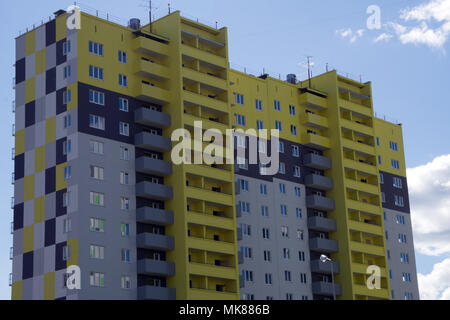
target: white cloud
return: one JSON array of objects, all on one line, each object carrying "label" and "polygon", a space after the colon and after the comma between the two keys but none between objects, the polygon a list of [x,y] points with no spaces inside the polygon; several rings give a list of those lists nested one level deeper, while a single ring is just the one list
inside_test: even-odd
[{"label": "white cloud", "polygon": [[418,276],[419,290],[421,299],[426,300],[450,300],[450,257],[441,262],[434,265],[432,272],[428,274],[424,275],[419,273]]},{"label": "white cloud", "polygon": [[386,41],[386,42],[390,40],[392,37],[393,39],[393,35],[391,34],[386,33],[382,33],[382,34],[378,36],[378,37],[374,39],[374,43],[383,42],[381,41]]},{"label": "white cloud", "polygon": [[364,29],[359,29],[355,31],[354,31],[350,28],[346,28],[348,29],[341,29],[336,31],[336,35],[337,34],[343,38],[348,38],[351,44],[352,43],[353,43],[364,35],[365,31]]}]

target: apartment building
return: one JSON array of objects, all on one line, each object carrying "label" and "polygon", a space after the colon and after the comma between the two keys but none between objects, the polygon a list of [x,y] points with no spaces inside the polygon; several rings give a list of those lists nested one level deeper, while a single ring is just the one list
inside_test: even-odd
[{"label": "apartment building", "polygon": [[[255,77],[229,69],[227,28],[212,28],[183,17],[177,11],[143,27],[135,18],[124,26],[81,12],[81,29],[67,30],[65,11],[59,10],[53,19],[16,39],[14,183],[12,270],[12,299],[331,299],[365,299],[418,298],[401,127],[376,119],[373,112],[370,83],[362,84],[340,76],[333,71],[314,78],[311,82],[281,81],[267,76]],[[202,121],[203,129],[264,128],[280,130],[280,170],[276,176],[263,176],[258,165],[239,165],[173,164],[171,155],[173,131],[182,127],[194,136],[196,121]],[[367,265],[381,266],[381,290],[369,290],[365,285]],[[67,289],[67,268],[74,265],[81,269],[81,289]],[[334,284],[331,283],[331,263],[320,263],[321,253],[332,258]],[[197,145],[208,145],[197,141],[184,156],[198,154]],[[385,180],[403,186],[394,190],[388,183],[380,184],[382,173]]]}]

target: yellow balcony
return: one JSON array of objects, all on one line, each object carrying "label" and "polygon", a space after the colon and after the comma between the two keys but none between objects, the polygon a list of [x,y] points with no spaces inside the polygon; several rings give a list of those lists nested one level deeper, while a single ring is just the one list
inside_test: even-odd
[{"label": "yellow balcony", "polygon": [[344,159],[344,166],[347,168],[357,170],[366,173],[374,175],[378,175],[376,166],[361,162],[348,159]]},{"label": "yellow balcony", "polygon": [[379,189],[377,185],[373,185],[368,183],[364,183],[362,182],[349,179],[346,179],[346,187],[350,188],[351,189],[360,191],[374,195],[379,195]]},{"label": "yellow balcony", "polygon": [[382,210],[380,206],[374,205],[360,201],[353,200],[349,199],[346,200],[347,206],[348,208],[370,214],[375,215],[380,215],[382,214]]},{"label": "yellow balcony", "polygon": [[203,73],[185,67],[182,71],[182,74],[184,78],[189,79],[193,81],[207,85],[220,90],[224,91],[228,90],[228,88],[226,80]]},{"label": "yellow balcony", "polygon": [[192,300],[239,300],[240,298],[238,293],[222,292],[214,291],[216,290],[197,289],[191,288],[193,289],[189,289],[189,299]]},{"label": "yellow balcony", "polygon": [[210,129],[217,129],[221,131],[221,132],[225,134],[227,129],[231,129],[228,125],[218,122],[207,119],[193,115],[189,114],[184,114],[184,123],[188,125],[189,126],[194,127],[194,122],[197,121],[201,121],[203,129],[207,130]]},{"label": "yellow balcony", "polygon": [[183,44],[182,43],[181,48],[182,54],[208,63],[213,65],[218,66],[224,69],[228,68],[228,63],[226,58],[216,55],[206,51],[202,50]]},{"label": "yellow balcony", "polygon": [[320,130],[324,130],[328,128],[328,119],[325,117],[318,115],[310,113],[305,113],[305,114],[301,116],[301,120],[304,125],[310,127]]},{"label": "yellow balcony", "polygon": [[359,285],[354,285],[354,294],[357,295],[366,296],[375,298],[380,299],[390,299],[390,294],[388,290],[384,288],[370,290],[367,286]]},{"label": "yellow balcony", "polygon": [[237,270],[233,267],[228,267],[218,266],[209,264],[193,263],[192,261],[189,265],[189,273],[193,275],[206,276],[220,279],[237,280],[238,276]]},{"label": "yellow balcony", "polygon": [[301,94],[299,100],[300,98],[300,105],[310,108],[321,110],[327,109],[328,107],[327,99],[311,93],[307,92]]},{"label": "yellow balcony", "polygon": [[204,189],[192,187],[186,187],[186,197],[190,199],[202,200],[211,203],[218,204],[224,206],[233,206],[233,196],[228,194],[216,192]]},{"label": "yellow balcony", "polygon": [[375,235],[383,236],[383,228],[380,226],[369,224],[367,223],[351,220],[349,221],[348,222],[348,228],[352,230],[358,231]]},{"label": "yellow balcony", "polygon": [[[351,267],[353,273],[363,274],[367,274],[367,268],[370,266],[366,264],[354,263],[353,263],[352,262]],[[386,268],[380,268],[382,279],[383,277],[385,278],[387,277],[387,273]]]},{"label": "yellow balcony", "polygon": [[198,238],[192,237],[188,237],[187,242],[187,248],[202,250],[212,252],[220,253],[229,255],[233,255],[237,254],[237,249],[236,244],[220,241],[216,241],[208,239]]},{"label": "yellow balcony", "polygon": [[350,247],[352,251],[353,251],[370,254],[376,256],[384,256],[386,255],[385,248],[381,246],[377,246],[375,245],[362,243],[354,241],[350,241]]},{"label": "yellow balcony", "polygon": [[228,107],[228,103],[224,101],[212,98],[196,93],[185,90],[184,93],[184,100],[188,102],[193,104],[211,108],[219,111],[223,113],[227,113],[229,112]]},{"label": "yellow balcony", "polygon": [[170,70],[166,67],[160,64],[159,64],[144,60],[139,60],[135,68],[135,74],[139,76],[146,77],[152,79],[158,80],[159,81],[163,81],[169,79],[170,75]]},{"label": "yellow balcony", "polygon": [[183,166],[187,174],[191,174],[193,175],[205,177],[219,181],[232,183],[234,180],[232,171],[229,171],[211,167],[206,165],[195,165],[187,164]]},{"label": "yellow balcony", "polygon": [[220,229],[235,231],[234,223],[233,219],[229,218],[219,217],[212,215],[213,214],[199,213],[190,211],[186,213],[188,223],[192,223],[198,225],[204,225]]},{"label": "yellow balcony", "polygon": [[303,144],[309,147],[314,148],[321,150],[326,150],[331,148],[329,147],[331,147],[329,138],[323,136],[307,133],[309,134],[304,135],[303,138]]},{"label": "yellow balcony", "polygon": [[373,128],[369,127],[370,126],[365,125],[352,121],[350,121],[346,119],[341,119],[341,126],[367,135],[372,136],[374,135],[374,131]]},{"label": "yellow balcony", "polygon": [[357,142],[344,138],[342,139],[343,147],[345,148],[357,151],[367,155],[374,156],[375,154],[375,148],[372,146],[362,143]]},{"label": "yellow balcony", "polygon": [[145,84],[142,83],[139,87],[138,89],[136,98],[140,100],[146,101],[152,103],[163,104],[161,105],[168,104],[171,100],[171,95],[169,91],[158,87]]},{"label": "yellow balcony", "polygon": [[160,42],[143,37],[137,37],[137,38],[133,40],[133,44],[132,44],[134,51],[151,56],[158,57],[158,58],[165,57],[169,55],[169,46]]},{"label": "yellow balcony", "polygon": [[369,108],[363,105],[361,105],[345,99],[339,99],[338,104],[343,108],[369,117],[373,117],[372,110]]}]

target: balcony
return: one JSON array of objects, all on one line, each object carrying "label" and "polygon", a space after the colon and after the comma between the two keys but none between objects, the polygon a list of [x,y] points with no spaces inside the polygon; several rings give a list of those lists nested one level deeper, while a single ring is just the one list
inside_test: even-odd
[{"label": "balcony", "polygon": [[215,89],[215,90],[224,91],[228,90],[227,81],[216,76],[209,75],[205,73],[201,72],[185,67],[183,69],[183,77],[190,80],[207,85]]},{"label": "balcony", "polygon": [[301,116],[301,122],[306,126],[314,128],[320,130],[324,130],[328,128],[328,119],[322,116],[318,115],[308,112],[305,113],[305,114]]},{"label": "balcony", "polygon": [[352,121],[345,119],[341,119],[341,126],[346,128],[352,130],[371,136],[375,135],[374,134],[374,132],[373,128],[360,122]]},{"label": "balcony", "polygon": [[350,242],[350,247],[352,251],[365,253],[368,254],[375,256],[384,256],[386,253],[385,248],[382,246],[377,245],[373,244],[364,243],[353,241]]},{"label": "balcony", "polygon": [[336,231],[337,229],[336,221],[331,219],[320,217],[316,216],[318,217],[309,217],[308,220],[308,228],[314,230],[325,232]]},{"label": "balcony", "polygon": [[149,207],[144,207],[136,209],[136,221],[140,223],[151,224],[172,225],[174,222],[174,215],[172,211],[168,211]]},{"label": "balcony", "polygon": [[366,173],[373,175],[377,175],[377,170],[376,166],[369,163],[368,162],[356,161],[349,159],[344,159],[344,166],[347,168],[353,169]]},{"label": "balcony", "polygon": [[351,209],[374,215],[380,215],[382,214],[382,210],[380,206],[368,203],[369,202],[365,202],[349,199],[346,200],[348,208]]},{"label": "balcony", "polygon": [[229,301],[238,300],[240,298],[238,293],[230,291],[218,291],[214,289],[198,288],[191,288],[189,291],[189,300],[197,300],[201,301],[214,299],[223,300],[231,300]]},{"label": "balcony", "polygon": [[202,106],[207,107],[214,109],[223,113],[228,113],[228,103],[224,101],[206,96],[201,94],[185,90],[184,91],[184,100],[189,103]]},{"label": "balcony", "polygon": [[335,210],[335,204],[334,200],[329,198],[316,195],[306,196],[306,206],[309,208],[325,211],[331,211]]},{"label": "balcony", "polygon": [[330,143],[330,139],[329,138],[316,134],[308,133],[304,136],[303,140],[303,144],[308,147],[319,150],[326,150],[330,149],[331,145]]},{"label": "balcony", "polygon": [[174,238],[170,236],[155,234],[147,233],[143,233],[136,236],[136,242],[137,248],[151,249],[156,250],[173,250],[175,246],[174,243]]},{"label": "balcony", "polygon": [[223,230],[232,231],[236,230],[234,225],[233,219],[222,216],[215,215],[211,213],[204,213],[191,211],[187,211],[187,222],[197,225],[204,225]]},{"label": "balcony", "polygon": [[135,145],[136,147],[152,151],[163,152],[169,152],[172,148],[172,143],[170,139],[166,137],[152,134],[148,132],[142,132],[135,135]]},{"label": "balcony", "polygon": [[329,178],[322,176],[314,174],[310,174],[305,177],[305,185],[308,187],[317,189],[322,190],[331,190],[333,187],[333,180]]},{"label": "balcony", "polygon": [[169,115],[165,113],[156,111],[148,108],[143,107],[135,110],[135,122],[144,125],[152,127],[161,128],[166,128],[170,127],[171,123],[171,119]]},{"label": "balcony", "polygon": [[137,158],[135,162],[135,167],[137,172],[143,173],[151,175],[164,176],[168,176],[172,174],[172,163],[165,161],[144,156],[140,156],[142,157]]},{"label": "balcony", "polygon": [[139,197],[155,200],[165,201],[173,199],[173,191],[172,187],[161,184],[153,183],[146,181],[136,184],[136,196]]},{"label": "balcony", "polygon": [[332,168],[332,164],[331,159],[328,158],[323,156],[311,153],[305,155],[303,159],[303,163],[305,166],[321,170],[327,170]]},{"label": "balcony", "polygon": [[175,264],[172,262],[153,260],[147,259],[137,261],[137,272],[138,274],[158,276],[164,277],[167,276],[171,276],[175,275]]},{"label": "balcony", "polygon": [[300,105],[310,108],[321,110],[327,109],[327,99],[324,97],[319,96],[309,92],[306,92],[300,95]]},{"label": "balcony", "polygon": [[378,289],[374,289],[370,290],[366,285],[354,285],[355,292],[354,290],[355,295],[366,296],[375,298],[380,299],[386,299],[386,300],[390,299],[391,295],[391,293],[385,288]]},{"label": "balcony", "polygon": [[335,294],[336,296],[341,295],[342,295],[342,290],[341,285],[337,284],[334,284],[334,291],[333,288],[333,284],[328,282],[313,282],[312,285],[312,290],[313,294],[318,295],[327,296],[331,296],[331,297]]},{"label": "balcony", "polygon": [[357,142],[344,138],[343,140],[342,138],[344,148],[357,151],[365,155],[374,156],[375,154],[375,148],[372,146],[364,143],[358,142]]},{"label": "balcony", "polygon": [[167,67],[149,60],[142,59],[137,62],[135,70],[135,74],[139,76],[160,81],[164,81],[170,78],[170,69]]},{"label": "balcony", "polygon": [[338,250],[338,242],[334,240],[327,239],[321,238],[310,238],[309,241],[310,250],[323,253],[328,253],[337,252]]},{"label": "balcony", "polygon": [[200,263],[190,262],[189,265],[189,273],[195,275],[205,276],[215,278],[231,280],[236,280],[237,271],[234,267],[222,266],[211,264]]},{"label": "balcony", "polygon": [[175,300],[176,298],[176,290],[173,288],[168,288],[152,286],[144,286],[138,288],[138,299],[141,300]]},{"label": "balcony", "polygon": [[235,247],[236,249],[235,244],[231,242],[221,241],[217,241],[212,239],[199,237],[189,236],[187,245],[189,248],[196,249],[204,251],[215,252],[228,255],[236,255]]},{"label": "balcony", "polygon": [[382,226],[352,220],[348,221],[348,226],[350,230],[358,231],[363,232],[369,234],[382,236],[383,234],[383,230]]},{"label": "balcony", "polygon": [[375,185],[368,183],[356,180],[350,179],[345,179],[346,185],[349,189],[356,190],[373,195],[378,195],[379,193],[379,189],[378,185]]},{"label": "balcony", "polygon": [[138,89],[138,93],[136,99],[144,101],[149,103],[153,103],[161,105],[167,105],[171,100],[171,95],[170,91],[163,89],[151,84],[141,83]]},{"label": "balcony", "polygon": [[194,199],[204,201],[222,206],[233,206],[233,196],[230,194],[223,193],[201,188],[191,187],[186,187],[186,197],[189,199]]},{"label": "balcony", "polygon": [[206,51],[189,46],[185,44],[182,44],[181,47],[182,54],[189,57],[194,58],[207,63],[210,64],[226,69],[228,65],[226,58],[222,57]]},{"label": "balcony", "polygon": [[353,111],[353,112],[361,114],[368,117],[372,117],[372,109],[366,106],[344,99],[340,98],[338,102],[341,107],[347,110]]},{"label": "balcony", "polygon": [[133,46],[134,51],[147,55],[154,57],[159,58],[167,57],[169,54],[169,46],[163,43],[150,39],[143,37],[137,37],[133,42],[132,46]]},{"label": "balcony", "polygon": [[333,269],[333,274],[338,274],[340,271],[340,264],[337,262],[332,262],[328,261],[324,263],[322,261],[318,260],[315,260],[311,261],[311,271],[315,273],[327,274],[331,274],[331,269]]}]

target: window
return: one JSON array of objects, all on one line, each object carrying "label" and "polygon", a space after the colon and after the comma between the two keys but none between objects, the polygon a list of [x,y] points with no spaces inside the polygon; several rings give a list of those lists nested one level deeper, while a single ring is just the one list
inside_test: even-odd
[{"label": "window", "polygon": [[262,231],[263,237],[264,239],[268,239],[270,238],[269,229],[267,228],[263,228]]},{"label": "window", "polygon": [[296,208],[296,217],[298,218],[302,218],[302,209],[300,208]]},{"label": "window", "polygon": [[119,85],[126,88],[128,87],[128,77],[125,75],[119,74]]},{"label": "window", "polygon": [[89,68],[89,76],[94,79],[99,80],[104,80],[104,69],[96,66],[90,65]]},{"label": "window", "polygon": [[409,273],[402,273],[402,281],[405,282],[411,282],[411,274]]},{"label": "window", "polygon": [[69,65],[70,66],[65,66],[63,70],[64,74],[64,79],[67,79],[71,77],[71,66]]},{"label": "window", "polygon": [[131,257],[130,250],[128,249],[122,249],[121,252],[121,261],[124,262],[131,262]]},{"label": "window", "polygon": [[381,199],[382,203],[386,203],[386,201],[385,192],[381,192]]},{"label": "window", "polygon": [[280,131],[281,133],[282,129],[282,125],[281,121],[276,120],[275,122],[275,126],[276,130]]},{"label": "window", "polygon": [[286,173],[285,164],[284,162],[280,162],[279,167],[279,172],[277,173],[284,174]]},{"label": "window", "polygon": [[287,226],[282,226],[281,229],[281,233],[282,237],[288,238],[289,237],[288,228]]},{"label": "window", "polygon": [[119,128],[120,130],[120,135],[127,136],[129,136],[129,125],[128,123],[120,122]]},{"label": "window", "polygon": [[246,224],[242,224],[241,227],[243,231],[243,234],[247,236],[251,236],[251,226]]},{"label": "window", "polygon": [[301,197],[301,188],[299,187],[294,187],[294,195],[297,197]]},{"label": "window", "polygon": [[93,272],[91,272],[90,275],[90,285],[92,286],[99,287],[103,287],[105,286],[104,275],[103,273]]},{"label": "window", "polygon": [[382,163],[382,159],[380,155],[377,156],[378,164],[381,165]]},{"label": "window", "polygon": [[380,138],[378,137],[376,137],[376,145],[379,146],[380,146]]},{"label": "window", "polygon": [[92,166],[91,164],[90,169],[90,177],[97,180],[104,180],[104,168],[96,166]]},{"label": "window", "polygon": [[91,218],[90,221],[90,231],[93,232],[98,232],[103,233],[104,231],[104,223],[105,223],[103,219],[93,218]]},{"label": "window", "polygon": [[120,147],[120,159],[123,160],[127,161],[130,160],[130,152],[128,148],[126,147]]},{"label": "window", "polygon": [[390,141],[390,149],[394,151],[398,152],[398,144],[394,142]]},{"label": "window", "polygon": [[394,202],[396,206],[400,207],[404,207],[404,198],[401,196],[395,195],[394,198]]},{"label": "window", "polygon": [[296,114],[296,107],[292,105],[289,106],[289,111],[290,115],[295,116]]},{"label": "window", "polygon": [[285,184],[281,183],[280,182],[279,187],[280,193],[285,194],[286,192],[286,188]]},{"label": "window", "polygon": [[289,248],[283,248],[283,258],[286,259],[290,259],[290,253]]},{"label": "window", "polygon": [[264,250],[264,254],[263,252],[264,257],[264,261],[270,262],[271,260],[271,252],[268,250]]},{"label": "window", "polygon": [[239,114],[235,114],[236,121],[237,125],[244,126],[246,125],[245,116]]},{"label": "window", "polygon": [[265,195],[267,195],[267,185],[263,184],[260,184],[260,194]]},{"label": "window", "polygon": [[293,300],[293,294],[289,293],[286,293],[286,300]]},{"label": "window", "polygon": [[274,102],[274,109],[277,111],[281,111],[281,106],[280,101],[276,100]]},{"label": "window", "polygon": [[287,206],[285,205],[280,205],[280,212],[282,216],[287,216]]},{"label": "window", "polygon": [[119,99],[119,110],[124,112],[128,112],[129,110],[129,104],[128,99],[120,98]]},{"label": "window", "polygon": [[407,239],[405,234],[398,234],[398,242],[401,243],[405,244],[407,243]]},{"label": "window", "polygon": [[251,259],[252,257],[252,248],[246,247],[241,247],[241,251],[243,254],[245,258],[247,258]]},{"label": "window", "polygon": [[399,224],[400,224],[404,225],[405,223],[405,217],[401,215],[397,215],[396,218],[396,223]]},{"label": "window", "polygon": [[105,119],[106,118],[95,115],[90,114],[92,115],[89,115],[89,123],[90,127],[96,129],[101,130],[105,130]]},{"label": "window", "polygon": [[291,125],[291,135],[296,136],[297,136],[297,127],[295,125]]},{"label": "window", "polygon": [[300,155],[299,151],[299,147],[297,146],[292,146],[292,156],[297,157],[301,156]]},{"label": "window", "polygon": [[63,104],[66,105],[71,101],[71,91],[72,90],[68,89],[63,92]]},{"label": "window", "polygon": [[71,125],[71,115],[68,115],[64,117],[64,128],[66,129],[70,127]]},{"label": "window", "polygon": [[303,251],[299,251],[299,261],[305,261],[305,253]]},{"label": "window", "polygon": [[246,137],[243,135],[236,135],[236,142],[237,146],[242,148],[246,148]]},{"label": "window", "polygon": [[105,249],[103,246],[91,245],[90,246],[90,258],[93,259],[103,260],[104,258],[104,253]]},{"label": "window", "polygon": [[256,100],[256,109],[262,111],[262,101],[257,99]]},{"label": "window", "polygon": [[265,276],[265,284],[270,285],[272,284],[272,274],[268,273],[266,273]]},{"label": "window", "polygon": [[291,281],[291,273],[292,272],[288,271],[283,272],[285,273],[285,281]]},{"label": "window", "polygon": [[279,142],[279,148],[278,149],[280,150],[277,150],[281,153],[284,153],[284,143],[283,142]]},{"label": "window", "polygon": [[71,166],[66,166],[64,169],[64,178],[65,180],[69,180],[71,177]]},{"label": "window", "polygon": [[71,151],[71,140],[68,140],[63,142],[63,153],[64,155],[68,155]]},{"label": "window", "polygon": [[126,237],[130,235],[130,225],[127,223],[121,223],[121,235],[124,237]]},{"label": "window", "polygon": [[409,292],[405,292],[404,299],[407,300],[413,300],[413,294]]},{"label": "window", "polygon": [[384,184],[384,175],[381,173],[379,174],[380,184]]},{"label": "window", "polygon": [[243,191],[249,191],[249,187],[248,182],[247,180],[243,180],[239,179],[238,181],[239,181],[240,190]]},{"label": "window", "polygon": [[400,169],[400,165],[398,160],[391,160],[391,165],[393,169],[401,170]]},{"label": "window", "polygon": [[104,93],[93,90],[89,90],[89,102],[92,103],[100,105],[104,105],[105,102]]},{"label": "window", "polygon": [[96,55],[103,56],[103,45],[95,42],[89,41],[89,52]]},{"label": "window", "polygon": [[235,103],[239,105],[244,105],[244,97],[243,95],[238,93],[234,93],[235,97]]},{"label": "window", "polygon": [[121,279],[121,288],[124,289],[130,289],[131,287],[131,280],[129,276],[122,276]]},{"label": "window", "polygon": [[402,189],[402,179],[397,177],[394,177],[393,180],[393,186],[396,188]]},{"label": "window", "polygon": [[95,192],[90,192],[90,204],[93,205],[100,206],[104,206],[104,194]]},{"label": "window", "polygon": [[239,205],[241,209],[241,211],[246,213],[250,213],[250,204],[247,202],[245,202],[239,201]]},{"label": "window", "polygon": [[63,231],[64,233],[68,233],[71,232],[72,228],[72,226],[71,219],[65,219],[63,223]]},{"label": "window", "polygon": [[118,58],[119,62],[126,64],[127,64],[127,53],[123,51],[119,50],[118,53]]},{"label": "window", "polygon": [[245,281],[253,281],[253,272],[248,270],[242,270],[242,274],[244,277]]},{"label": "window", "polygon": [[66,208],[69,206],[70,202],[70,192],[65,192],[63,195],[63,207]]},{"label": "window", "polygon": [[266,206],[261,206],[261,214],[263,217],[267,217],[269,216],[268,211],[268,207]]},{"label": "window", "polygon": [[71,250],[69,249],[71,249],[70,245],[69,245],[62,247],[63,251],[63,260],[66,261],[70,260],[71,254]]},{"label": "window", "polygon": [[103,155],[104,149],[104,143],[92,140],[88,143],[90,143],[90,152],[96,154]]},{"label": "window", "polygon": [[307,282],[307,275],[304,273],[300,273],[300,282],[306,284]]},{"label": "window", "polygon": [[129,198],[121,197],[121,210],[129,211],[129,207],[130,203]]},{"label": "window", "polygon": [[248,170],[248,160],[246,158],[238,157],[237,157],[236,161],[238,165],[239,168],[241,169]]},{"label": "window", "polygon": [[120,184],[125,185],[129,185],[129,174],[126,172],[120,172]]},{"label": "window", "polygon": [[304,240],[304,231],[299,229],[297,229],[297,239],[302,240]]},{"label": "window", "polygon": [[66,40],[63,44],[63,55],[65,56],[69,53],[71,52],[71,42],[70,40]]},{"label": "window", "polygon": [[296,177],[300,177],[301,175],[301,171],[299,166],[294,166],[293,169],[293,176]]},{"label": "window", "polygon": [[257,120],[257,130],[263,130],[264,128],[263,121],[259,120]]},{"label": "window", "polygon": [[409,255],[406,253],[400,253],[400,262],[403,263],[409,263]]}]

